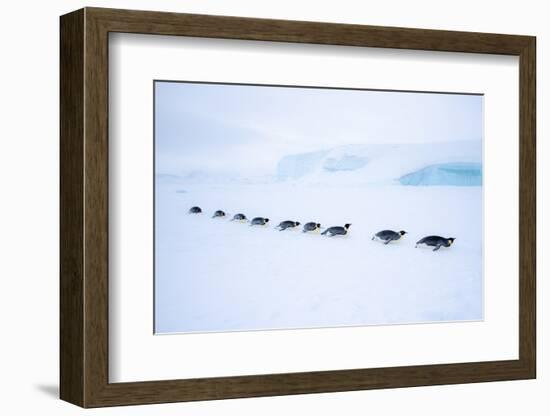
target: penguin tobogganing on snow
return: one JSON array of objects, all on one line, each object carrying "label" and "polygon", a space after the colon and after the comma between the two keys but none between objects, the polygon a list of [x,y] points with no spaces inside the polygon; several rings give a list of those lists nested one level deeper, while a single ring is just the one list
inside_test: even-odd
[{"label": "penguin tobogganing on snow", "polygon": [[300,225],[300,222],[296,221],[287,220],[282,222],[276,227],[274,227],[279,229],[279,231],[283,231],[287,229],[294,228]]},{"label": "penguin tobogganing on snow", "polygon": [[197,214],[202,213],[202,209],[201,208],[197,206],[194,206],[190,208],[188,212],[190,214]]},{"label": "penguin tobogganing on snow", "polygon": [[433,251],[437,251],[442,247],[450,247],[456,239],[452,237],[446,238],[439,236],[428,236],[423,238],[417,242],[415,248],[421,246],[425,246],[434,247]]},{"label": "penguin tobogganing on snow", "polygon": [[329,228],[322,233],[322,235],[327,235],[330,237],[340,235],[347,235],[351,224],[346,224],[342,227],[343,226],[334,226]]},{"label": "penguin tobogganing on snow", "polygon": [[213,218],[222,218],[226,216],[226,214],[225,212],[221,210],[216,210],[218,211],[215,211],[212,217]]},{"label": "penguin tobogganing on snow", "polygon": [[309,222],[305,224],[303,228],[303,233],[319,231],[322,224],[313,222]]},{"label": "penguin tobogganing on snow", "polygon": [[245,215],[241,213],[237,213],[239,214],[235,214],[231,220],[232,221],[236,221],[243,222],[247,219]]},{"label": "penguin tobogganing on snow", "polygon": [[374,235],[371,240],[374,240],[382,242],[386,245],[393,241],[397,241],[401,239],[407,232],[402,230],[398,232],[391,230],[382,230]]},{"label": "penguin tobogganing on snow", "polygon": [[250,226],[258,225],[263,226],[264,226],[269,222],[269,218],[258,217],[254,217],[250,222]]}]

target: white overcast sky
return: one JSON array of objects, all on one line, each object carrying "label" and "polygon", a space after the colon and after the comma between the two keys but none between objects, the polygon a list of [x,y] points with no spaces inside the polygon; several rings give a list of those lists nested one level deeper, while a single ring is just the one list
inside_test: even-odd
[{"label": "white overcast sky", "polygon": [[235,85],[168,82],[155,82],[155,144],[157,173],[183,174],[193,171],[220,173],[243,173],[251,175],[274,174],[277,162],[284,155],[325,149],[345,144],[423,143],[482,139],[483,121],[483,96],[474,95],[392,92]]}]

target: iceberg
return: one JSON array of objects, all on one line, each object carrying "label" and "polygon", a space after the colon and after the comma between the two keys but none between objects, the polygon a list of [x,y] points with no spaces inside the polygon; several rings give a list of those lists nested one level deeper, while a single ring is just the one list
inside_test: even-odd
[{"label": "iceberg", "polygon": [[368,162],[368,158],[352,155],[348,155],[346,154],[339,158],[327,158],[323,165],[324,170],[331,172],[342,171],[353,171],[364,167]]},{"label": "iceberg", "polygon": [[285,156],[278,162],[277,169],[277,176],[279,180],[298,179],[314,172],[325,156],[329,152],[325,151],[318,151],[316,152],[304,153]]},{"label": "iceberg", "polygon": [[482,167],[481,163],[445,163],[427,166],[419,170],[407,174],[400,177],[399,181],[402,185],[413,186],[482,186]]},{"label": "iceberg", "polygon": [[405,144],[350,144],[312,152],[286,155],[278,162],[276,176],[279,181],[293,181],[313,185],[331,185],[335,186],[377,184],[389,184],[422,186],[428,185],[465,186],[480,186],[482,181],[482,140],[477,140],[452,142]]}]

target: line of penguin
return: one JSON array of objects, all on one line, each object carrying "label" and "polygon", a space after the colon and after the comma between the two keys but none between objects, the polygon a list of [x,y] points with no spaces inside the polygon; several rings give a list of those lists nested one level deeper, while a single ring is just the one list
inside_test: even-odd
[{"label": "line of penguin", "polygon": [[[445,238],[440,236],[432,235],[423,238],[416,242],[415,248],[421,246],[434,247],[432,251],[437,251],[442,247],[450,247],[455,241],[454,237]],[[373,241],[379,241],[386,245],[394,241],[399,241],[408,232],[404,231],[383,230],[376,233],[372,238]],[[250,226],[265,226],[270,222],[269,218],[260,217],[256,217],[249,220],[245,214],[239,213],[234,215],[230,221],[248,222]],[[352,224],[346,224],[343,226],[333,226],[324,230],[321,234],[330,237],[341,235],[343,236],[347,235]],[[274,228],[281,230],[294,229],[302,224],[297,221],[287,220],[282,222]],[[303,225],[302,232],[307,233],[319,232],[322,224],[314,222],[309,222]],[[189,209],[189,214],[202,214],[202,209],[196,205]],[[221,210],[216,210],[211,218],[222,218],[226,217],[226,213]]]}]

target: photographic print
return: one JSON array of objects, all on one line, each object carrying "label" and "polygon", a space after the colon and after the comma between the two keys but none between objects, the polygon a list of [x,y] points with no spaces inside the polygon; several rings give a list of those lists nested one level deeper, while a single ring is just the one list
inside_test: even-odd
[{"label": "photographic print", "polygon": [[154,242],[155,334],[315,328],[473,321],[483,320],[483,94],[476,94],[165,81],[154,81]]}]

